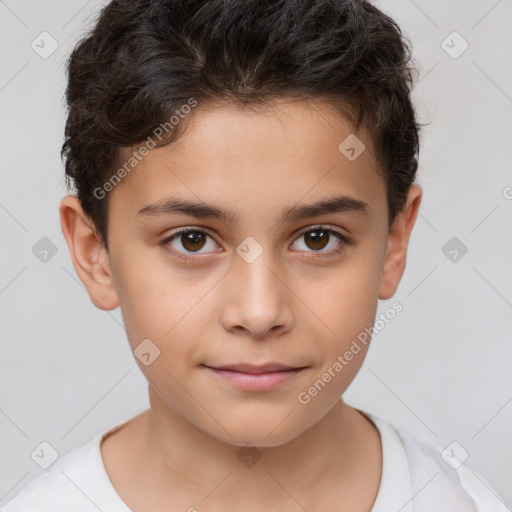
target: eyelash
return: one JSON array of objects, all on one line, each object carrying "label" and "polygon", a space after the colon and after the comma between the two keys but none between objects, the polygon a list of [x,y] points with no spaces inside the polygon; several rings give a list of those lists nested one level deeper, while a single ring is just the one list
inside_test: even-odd
[{"label": "eyelash", "polygon": [[[339,239],[341,243],[338,248],[332,250],[325,253],[323,253],[312,251],[313,259],[322,259],[332,257],[337,254],[343,253],[345,249],[345,245],[350,242],[346,237],[337,231],[321,225],[317,225],[309,228],[298,235],[297,239],[310,232],[317,231],[326,231],[330,234],[332,234]],[[185,262],[196,259],[197,257],[202,258],[206,258],[209,256],[189,256],[170,247],[168,244],[181,235],[192,232],[206,235],[212,238],[209,233],[201,229],[192,228],[188,228],[182,229],[176,232],[162,241],[161,245],[165,246],[165,249],[169,251],[173,256]]]}]

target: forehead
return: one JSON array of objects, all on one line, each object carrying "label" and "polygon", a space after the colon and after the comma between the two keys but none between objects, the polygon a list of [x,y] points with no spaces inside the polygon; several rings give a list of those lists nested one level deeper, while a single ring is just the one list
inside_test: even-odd
[{"label": "forehead", "polygon": [[[370,214],[381,214],[386,207],[385,184],[379,172],[371,138],[366,131],[355,131],[348,120],[321,102],[311,103],[285,101],[276,103],[262,111],[243,110],[234,106],[203,109],[199,106],[185,118],[185,130],[175,142],[161,148],[151,150],[111,193],[109,209],[112,215],[122,211],[124,217],[135,219],[140,210],[169,197],[213,204],[235,213],[237,220],[247,216],[271,214],[273,218],[294,204],[308,204],[318,200],[342,195],[363,201],[370,205]],[[349,158],[354,152],[346,152],[347,146],[353,146],[359,154],[355,159]]]}]

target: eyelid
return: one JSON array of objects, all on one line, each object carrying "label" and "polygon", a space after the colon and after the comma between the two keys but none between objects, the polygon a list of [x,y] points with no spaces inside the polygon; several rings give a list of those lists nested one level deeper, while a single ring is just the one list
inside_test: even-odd
[{"label": "eyelid", "polygon": [[324,224],[317,224],[309,226],[301,231],[300,230],[296,236],[299,236],[313,230],[318,229],[323,229],[327,230],[332,231],[339,235],[348,241],[348,236],[339,231],[336,226],[329,224]]}]

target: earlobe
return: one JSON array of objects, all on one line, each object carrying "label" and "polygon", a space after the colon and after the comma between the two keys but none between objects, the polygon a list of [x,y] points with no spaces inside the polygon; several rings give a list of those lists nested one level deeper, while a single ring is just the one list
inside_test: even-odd
[{"label": "earlobe", "polygon": [[420,186],[416,185],[412,185],[409,191],[405,207],[396,217],[389,235],[387,251],[385,258],[379,289],[379,299],[386,300],[390,298],[395,294],[405,269],[407,252],[410,236],[417,217],[422,197],[422,190]]},{"label": "earlobe", "polygon": [[59,210],[62,231],[67,243],[75,270],[88,292],[91,300],[97,308],[104,310],[110,310],[120,306],[112,277],[109,256],[89,217],[85,214],[77,197],[70,194],[62,199]]}]

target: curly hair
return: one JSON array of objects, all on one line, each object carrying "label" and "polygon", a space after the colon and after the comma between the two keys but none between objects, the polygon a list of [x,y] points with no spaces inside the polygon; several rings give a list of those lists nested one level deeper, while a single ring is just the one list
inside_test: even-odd
[{"label": "curly hair", "polygon": [[[386,183],[389,227],[405,205],[408,191],[416,176],[419,150],[419,128],[410,96],[413,83],[411,45],[395,21],[365,0],[113,0],[102,9],[93,27],[76,45],[67,62],[67,83],[66,94],[67,118],[61,156],[65,161],[66,184],[77,196],[107,250],[108,196],[104,199],[95,193],[114,173],[126,151],[147,139],[179,109],[193,98],[200,106],[235,103],[246,108],[262,107],[277,98],[323,99],[358,128],[363,125],[371,136],[379,166]],[[158,146],[168,144],[180,136],[186,123],[180,122],[161,141]]]}]

